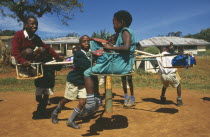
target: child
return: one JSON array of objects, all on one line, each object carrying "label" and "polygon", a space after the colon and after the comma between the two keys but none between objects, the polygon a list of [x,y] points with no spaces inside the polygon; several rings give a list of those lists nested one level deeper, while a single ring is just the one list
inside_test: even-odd
[{"label": "child", "polygon": [[[134,105],[135,100],[133,88],[132,76],[129,76],[125,77],[127,76],[123,76],[121,77],[122,83],[124,94],[125,99],[124,102],[124,106],[125,106],[129,107]],[[117,37],[117,36],[118,35],[114,34],[108,38],[108,41],[113,45],[115,45]],[[128,88],[126,80],[127,79],[129,85],[131,96],[129,97],[127,93],[127,86]]]},{"label": "child", "polygon": [[[168,56],[164,57],[158,57],[156,58],[158,62],[160,68],[159,69],[159,70],[161,74],[161,80],[163,85],[162,90],[161,97],[160,95],[161,103],[165,103],[166,101],[165,93],[167,88],[168,88],[169,84],[173,86],[171,87],[177,88],[177,106],[182,106],[183,104],[181,94],[181,85],[179,80],[176,74],[176,68],[163,68],[167,66],[168,67],[172,67],[171,63],[173,58],[172,56]],[[171,54],[169,53],[170,47],[168,46],[164,47],[161,49],[163,50],[162,54]]]},{"label": "child", "polygon": [[[47,105],[50,104],[49,96],[52,91],[53,94],[53,89],[55,85],[55,71],[57,71],[61,70],[62,66],[61,65],[51,66],[45,66],[47,65],[43,66],[43,74],[44,76],[40,78],[35,79],[34,84],[35,82],[36,92],[36,101],[39,103],[37,107],[37,118],[45,116],[45,110]],[[46,62],[52,61],[52,57],[47,57],[49,58],[44,58],[47,60],[43,62]]]},{"label": "child", "polygon": [[104,49],[109,50],[115,51],[119,53],[114,55],[114,59],[112,62],[112,55],[104,54],[103,54],[101,58],[104,58],[103,61],[97,62],[97,64],[93,67],[88,69],[84,72],[85,78],[85,85],[87,92],[87,103],[80,115],[88,115],[99,108],[96,100],[94,98],[94,86],[97,86],[96,85],[91,74],[92,73],[111,74],[112,72],[116,74],[129,74],[132,69],[133,64],[134,62],[134,58],[132,54],[134,53],[135,49],[136,40],[133,32],[129,27],[132,21],[132,17],[130,13],[126,11],[122,10],[120,11],[119,11],[114,14],[113,23],[115,31],[118,37],[116,43],[114,47],[110,44],[108,43],[103,46]]},{"label": "child", "polygon": [[33,74],[29,71],[32,70],[31,64],[33,61],[38,62],[42,62],[42,59],[47,55],[49,55],[53,57],[58,61],[60,61],[62,60],[56,52],[51,48],[42,42],[41,38],[37,35],[34,33],[37,31],[38,27],[38,22],[35,16],[28,16],[24,22],[24,26],[23,30],[19,31],[16,32],[13,39],[12,44],[11,53],[19,64],[22,64],[21,69],[22,70],[20,73],[25,75],[27,76],[29,75],[30,76]]},{"label": "child", "polygon": [[66,124],[67,124],[67,126],[77,129],[81,128],[73,121],[78,114],[83,108],[86,102],[86,92],[84,84],[84,71],[90,67],[91,65],[91,63],[86,54],[89,50],[90,47],[89,42],[90,39],[86,34],[79,39],[80,47],[81,45],[81,50],[78,50],[74,55],[74,61],[75,69],[69,72],[67,76],[67,79],[65,92],[64,97],[59,103],[55,110],[53,111],[52,116],[52,123],[57,124],[58,122],[58,114],[67,102],[71,101],[72,100],[76,100],[78,95],[79,100],[79,104],[78,105],[74,110],[72,114],[69,118]]}]

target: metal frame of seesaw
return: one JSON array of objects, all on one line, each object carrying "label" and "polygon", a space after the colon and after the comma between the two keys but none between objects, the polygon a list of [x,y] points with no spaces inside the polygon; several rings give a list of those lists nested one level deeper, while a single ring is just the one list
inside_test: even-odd
[{"label": "metal frame of seesaw", "polygon": [[[159,54],[157,55],[141,51],[137,50],[134,51],[138,53],[145,54],[142,56],[136,56],[135,59],[142,59],[151,58],[162,57],[160,58],[168,56],[183,55],[188,55],[188,63],[189,67],[193,67],[193,65],[190,65],[190,55],[194,55],[190,52],[190,53],[185,52],[183,53],[177,53],[163,54]],[[172,66],[168,67],[166,66],[163,68],[184,68],[187,66]]]},{"label": "metal frame of seesaw", "polygon": [[66,65],[73,64],[73,61],[67,61],[69,62],[65,61],[63,62],[49,61],[51,62],[41,63],[42,62],[36,63],[31,63],[31,65],[35,70],[36,68],[36,75],[32,77],[21,77],[20,74],[20,70],[21,64],[16,64],[15,67],[16,65],[16,69],[17,79],[23,80],[21,79],[35,79],[43,77],[43,65],[49,66],[50,65]]}]

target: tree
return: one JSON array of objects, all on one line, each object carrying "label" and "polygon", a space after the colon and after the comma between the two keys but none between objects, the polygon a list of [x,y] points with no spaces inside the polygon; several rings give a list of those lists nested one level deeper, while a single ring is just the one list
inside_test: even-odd
[{"label": "tree", "polygon": [[206,41],[210,42],[210,28],[206,28],[208,29],[201,30],[199,33],[193,34],[189,34],[183,37],[189,38],[193,38],[206,40]]},{"label": "tree", "polygon": [[100,30],[100,33],[96,32],[93,32],[92,36],[90,37],[94,38],[107,39],[108,39],[108,37],[112,35],[112,34],[108,32],[104,29],[105,30]]},{"label": "tree", "polygon": [[172,36],[181,37],[182,36],[182,32],[180,31],[176,31],[178,32],[170,32],[165,36]]},{"label": "tree", "polygon": [[0,36],[13,36],[14,35],[16,31],[12,30],[1,30],[0,28]]},{"label": "tree", "polygon": [[77,33],[73,32],[74,33],[69,33],[65,36],[68,37],[79,37],[81,36]]},{"label": "tree", "polygon": [[160,51],[157,47],[153,46],[151,46],[146,48],[145,47],[144,51],[152,54],[159,54],[160,52]]},{"label": "tree", "polygon": [[[12,18],[17,19],[18,22],[24,22],[26,16],[30,15],[34,15],[37,17],[42,17],[43,15],[48,13],[53,14],[57,14],[63,24],[68,25],[67,21],[72,19],[74,15],[75,9],[79,9],[81,13],[82,11],[83,3],[79,2],[79,0],[0,0],[0,14],[4,15],[2,16],[7,16]],[[12,12],[5,12],[4,13],[5,9],[8,9]]]}]

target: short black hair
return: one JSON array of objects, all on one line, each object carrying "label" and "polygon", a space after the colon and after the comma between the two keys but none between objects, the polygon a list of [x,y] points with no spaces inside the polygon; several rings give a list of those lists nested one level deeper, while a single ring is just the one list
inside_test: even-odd
[{"label": "short black hair", "polygon": [[24,21],[24,25],[27,24],[29,18],[33,18],[38,21],[36,17],[32,15],[30,15],[26,17]]},{"label": "short black hair", "polygon": [[91,38],[87,35],[84,35],[79,38],[79,43],[81,43],[81,39],[84,37],[86,37]]},{"label": "short black hair", "polygon": [[132,16],[128,11],[124,10],[121,10],[119,11],[114,14],[114,18],[119,21],[121,22],[124,21],[127,28],[128,27],[131,25],[132,21]]}]

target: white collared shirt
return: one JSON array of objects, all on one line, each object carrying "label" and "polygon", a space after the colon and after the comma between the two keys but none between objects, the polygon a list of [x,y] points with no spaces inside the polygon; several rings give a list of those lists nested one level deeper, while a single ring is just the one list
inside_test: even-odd
[{"label": "white collared shirt", "polygon": [[[175,57],[173,56],[165,56],[161,57],[156,57],[156,59],[159,65],[159,72],[162,74],[167,74],[176,72],[176,68],[164,68],[167,67],[173,67],[172,64],[172,59]],[[162,52],[162,54],[171,54],[167,52],[166,52]]]},{"label": "white collared shirt", "polygon": [[32,40],[34,38],[34,34],[32,37],[33,38],[29,38],[29,36],[26,30],[23,31],[25,38],[29,39],[28,40]]},{"label": "white collared shirt", "polygon": [[87,56],[87,52],[82,49],[80,50],[85,54],[88,59],[90,58]]}]

